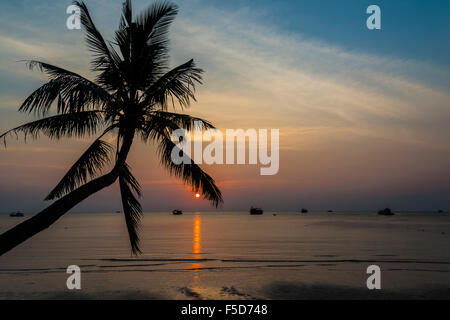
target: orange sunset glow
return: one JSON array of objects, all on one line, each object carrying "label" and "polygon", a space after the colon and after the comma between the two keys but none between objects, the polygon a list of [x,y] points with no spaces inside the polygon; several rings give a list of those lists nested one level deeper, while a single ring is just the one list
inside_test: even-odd
[{"label": "orange sunset glow", "polygon": [[[450,300],[450,1],[434,0],[383,1],[239,0],[219,1],[203,0],[1,0],[0,5],[0,300],[143,300],[143,313],[150,318],[160,314],[165,319],[291,319],[308,313],[304,300],[338,300],[329,308],[310,303],[313,313],[330,310],[336,318],[337,308],[361,318],[376,309],[382,317],[386,308],[367,308],[366,312],[356,312],[341,300]],[[18,315],[23,309],[12,304],[12,314]],[[225,300],[225,303],[204,303],[210,300]]]}]

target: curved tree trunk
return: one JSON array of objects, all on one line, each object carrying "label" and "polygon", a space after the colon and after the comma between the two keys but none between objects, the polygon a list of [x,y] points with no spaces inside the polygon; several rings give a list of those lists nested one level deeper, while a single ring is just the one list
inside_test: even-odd
[{"label": "curved tree trunk", "polygon": [[114,167],[110,172],[83,185],[61,198],[31,218],[21,223],[4,233],[0,235],[0,256],[12,249],[41,231],[47,228],[55,222],[68,211],[91,195],[113,184],[117,180],[121,168],[125,162],[129,151],[131,147],[134,135],[134,130],[129,130],[123,137],[123,143]]}]

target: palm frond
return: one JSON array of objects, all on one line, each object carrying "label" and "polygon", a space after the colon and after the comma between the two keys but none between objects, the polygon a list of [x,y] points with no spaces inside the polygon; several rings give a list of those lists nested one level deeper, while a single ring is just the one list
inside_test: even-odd
[{"label": "palm frond", "polygon": [[80,8],[81,14],[81,22],[86,32],[86,39],[88,47],[94,55],[94,59],[92,62],[93,71],[101,71],[101,74],[97,77],[97,81],[102,85],[110,90],[117,90],[122,85],[120,69],[121,59],[120,57],[111,45],[107,44],[102,35],[95,26],[88,9],[84,2],[74,1],[74,4]]},{"label": "palm frond", "polygon": [[[93,179],[103,167],[110,162],[110,154],[113,149],[111,145],[103,141],[99,137],[81,156],[69,170],[56,186],[44,200],[53,200],[59,198],[72,191],[79,186],[87,182],[88,176]],[[103,135],[110,130],[106,130],[102,135]]]},{"label": "palm frond", "polygon": [[126,164],[122,169],[119,174],[119,182],[122,201],[125,219],[130,241],[132,253],[137,254],[141,253],[139,245],[140,240],[138,232],[139,230],[139,224],[142,217],[142,208],[139,202],[134,195],[132,189],[140,196],[140,189],[139,185],[129,169],[129,168]]},{"label": "palm frond", "polygon": [[81,14],[80,16],[82,25],[85,29],[86,33],[86,40],[89,48],[99,59],[94,61],[96,66],[106,66],[108,67],[115,66],[115,63],[119,62],[120,58],[111,47],[107,44],[102,35],[98,30],[95,25],[92,19],[89,11],[85,3],[81,1],[74,1],[74,4],[80,8]]},{"label": "palm frond", "polygon": [[127,26],[130,26],[132,23],[132,17],[133,13],[131,0],[126,0],[123,4],[122,14],[121,21],[119,28],[123,29],[124,28]]},{"label": "palm frond", "polygon": [[180,128],[190,131],[193,131],[195,125],[201,123],[203,129],[207,130],[212,129],[216,129],[212,123],[208,121],[198,117],[194,117],[190,115],[186,114],[175,113],[164,111],[151,111],[149,114],[152,120],[159,120],[163,122],[165,121],[169,121],[176,124]]},{"label": "palm frond", "polygon": [[168,100],[171,99],[173,108],[175,108],[175,100],[182,108],[190,106],[190,99],[196,101],[194,94],[195,92],[195,84],[197,83],[201,84],[203,70],[196,67],[194,61],[191,60],[173,69],[165,74],[161,77],[145,91],[145,98],[143,102],[144,105],[152,107],[156,105],[160,107],[163,111],[167,110]]},{"label": "palm frond", "polygon": [[45,115],[48,111],[54,101],[58,101],[57,113],[62,113],[73,112],[96,109],[102,109],[112,98],[106,90],[89,80],[77,74],[59,67],[39,61],[33,60],[28,60],[27,63],[30,70],[37,68],[42,72],[48,73],[50,81],[33,92],[24,102],[18,110],[22,112],[33,112],[39,114]]},{"label": "palm frond", "polygon": [[148,44],[151,45],[163,45],[167,44],[168,38],[168,28],[175,18],[178,13],[178,6],[172,3],[168,2],[161,2],[159,3],[155,3],[142,12],[136,19],[137,26],[142,30]]},{"label": "palm frond", "polygon": [[151,63],[145,65],[147,69],[145,80],[145,85],[152,83],[167,70],[169,57],[169,40],[168,35],[169,27],[175,18],[178,12],[178,8],[175,4],[168,2],[161,2],[159,3],[154,3],[140,14],[136,19],[136,26],[139,36],[139,41],[144,44],[140,49],[143,60]]},{"label": "palm frond", "polygon": [[142,193],[141,187],[139,183],[136,178],[132,175],[130,165],[126,164],[122,167],[122,171],[121,173],[124,180],[136,194],[139,197],[141,197]]},{"label": "palm frond", "polygon": [[220,190],[216,185],[214,179],[205,172],[191,159],[189,158],[190,164],[175,164],[172,160],[171,155],[173,150],[181,152],[172,141],[164,140],[166,141],[158,146],[158,151],[160,155],[162,163],[171,174],[179,178],[192,187],[194,191],[201,192],[204,197],[211,202],[216,208],[224,201]]},{"label": "palm frond", "polygon": [[64,136],[69,137],[77,136],[78,137],[90,136],[96,133],[98,128],[103,122],[102,112],[96,111],[84,111],[82,112],[70,113],[53,116],[41,119],[19,126],[0,135],[0,139],[4,138],[4,143],[6,146],[6,136],[13,134],[23,133],[26,141],[27,135],[31,135],[34,139],[38,138],[40,133],[52,139],[59,139]]},{"label": "palm frond", "polygon": [[123,8],[123,12],[119,27],[115,34],[115,43],[120,49],[123,59],[121,66],[122,73],[128,85],[143,91],[153,82],[166,72],[168,65],[168,28],[177,13],[177,6],[166,2],[159,3],[155,3],[145,10],[133,22],[132,18],[131,3],[125,2]]},{"label": "palm frond", "polygon": [[[157,127],[156,132],[160,132],[167,131],[169,135],[174,131],[178,129],[184,129],[188,131],[192,131],[195,129],[204,129],[202,130],[216,129],[213,124],[201,118],[191,116],[187,114],[174,113],[165,111],[151,111],[145,114],[149,119],[143,123],[140,129],[141,131],[141,136],[144,141],[147,141],[153,130],[154,132]],[[199,124],[202,127],[198,127]]]},{"label": "palm frond", "polygon": [[62,89],[62,82],[55,80],[51,80],[47,83],[46,83],[37,89],[27,97],[21,106],[20,105],[19,111],[24,112],[34,112],[38,116],[45,116],[48,112],[52,104],[60,97],[60,93]]},{"label": "palm frond", "polygon": [[116,44],[119,48],[123,58],[124,62],[128,61],[130,60],[131,40],[131,34],[128,29],[131,27],[133,22],[132,19],[132,6],[130,0],[126,0],[123,4],[122,14],[119,25],[119,29],[115,32],[115,36]]},{"label": "palm frond", "polygon": [[212,202],[214,206],[219,207],[217,206],[224,201],[220,190],[216,185],[214,179],[205,172],[191,159],[188,156],[184,155],[189,163],[174,164],[172,157],[172,152],[182,152],[171,139],[169,131],[162,128],[154,128],[149,132],[147,132],[148,138],[154,140],[157,144],[157,148],[162,164],[170,173],[176,177],[181,178],[184,182],[192,187],[194,191],[201,192],[206,199]]}]

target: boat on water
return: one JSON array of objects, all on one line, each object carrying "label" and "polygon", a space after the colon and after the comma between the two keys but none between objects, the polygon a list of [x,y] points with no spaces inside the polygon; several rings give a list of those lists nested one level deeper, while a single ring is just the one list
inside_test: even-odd
[{"label": "boat on water", "polygon": [[172,213],[174,215],[182,215],[183,214],[182,210],[173,210]]},{"label": "boat on water", "polygon": [[385,208],[384,210],[380,210],[378,211],[378,215],[393,216],[394,214],[390,208]]},{"label": "boat on water", "polygon": [[301,211],[301,213],[308,213],[309,212],[308,209],[304,208],[302,208]]},{"label": "boat on water", "polygon": [[22,212],[18,211],[17,212],[13,212],[9,214],[11,215],[8,216],[13,217],[24,217],[24,214]]},{"label": "boat on water", "polygon": [[262,215],[263,213],[263,209],[261,208],[256,208],[252,206],[250,209],[250,214],[253,215]]}]

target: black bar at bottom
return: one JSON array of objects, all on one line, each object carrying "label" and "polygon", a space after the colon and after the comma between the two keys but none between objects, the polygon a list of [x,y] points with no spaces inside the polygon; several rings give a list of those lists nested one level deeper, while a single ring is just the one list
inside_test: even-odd
[{"label": "black bar at bottom", "polygon": [[431,309],[434,314],[446,314],[448,301],[254,301],[206,301],[202,300],[170,301],[96,301],[91,300],[75,301],[0,301],[0,307],[4,315],[9,314],[19,318],[24,315],[43,315],[46,319],[54,317],[62,320],[67,317],[84,319],[94,317],[104,320],[111,316],[115,318],[120,317],[146,319],[200,320],[205,319],[249,319],[260,320],[330,318],[330,320],[340,316],[357,319],[380,319],[394,315],[405,316],[424,316],[429,317]]}]

